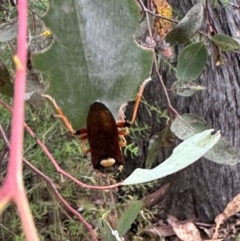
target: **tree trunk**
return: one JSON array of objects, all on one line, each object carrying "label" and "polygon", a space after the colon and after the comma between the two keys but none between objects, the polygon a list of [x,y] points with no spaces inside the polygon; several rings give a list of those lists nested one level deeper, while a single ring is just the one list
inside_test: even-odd
[{"label": "tree trunk", "polygon": [[[234,196],[240,192],[240,181],[239,177],[240,169],[240,165],[230,166],[217,164],[203,158],[187,168],[160,181],[171,183],[170,189],[166,194],[161,204],[167,214],[172,214],[180,219],[193,218],[197,218],[203,222],[210,222],[224,209],[226,205]],[[192,113],[204,119],[216,130],[221,130],[222,135],[235,147],[240,147],[240,61],[238,53],[230,52],[222,52],[223,62],[223,66],[216,66],[212,45],[208,43],[208,60],[207,65],[199,81],[201,85],[207,87],[207,89],[199,92],[191,97],[182,97],[169,93],[172,104],[180,114],[188,113]],[[222,33],[234,37],[240,37],[240,11],[230,4],[224,5],[219,1],[213,6],[212,1],[208,1],[210,17],[213,25],[217,33]],[[137,167],[144,167],[144,161],[146,157],[149,140],[156,133],[164,128],[164,123],[156,122],[156,115],[150,116],[142,104],[138,114],[137,121],[151,125],[151,132],[148,138],[143,139],[139,138],[137,142],[140,151],[138,157],[131,161],[129,156],[125,159],[128,173]],[[159,80],[156,77],[145,89],[144,97],[150,105],[156,106],[156,102],[161,110],[168,109],[166,102],[166,98],[164,94]],[[168,0],[169,4],[183,17],[196,1],[183,0],[179,1],[173,0]],[[176,79],[170,72],[166,64],[161,64],[160,72],[166,85],[169,89]],[[156,164],[158,164],[165,160],[171,154],[172,149],[162,148],[159,152]],[[206,32],[207,20],[205,20],[203,32]],[[231,3],[240,4],[238,0],[233,0]],[[131,106],[127,109],[127,114],[131,112]],[[176,50],[178,55],[180,52],[180,48]]]}]

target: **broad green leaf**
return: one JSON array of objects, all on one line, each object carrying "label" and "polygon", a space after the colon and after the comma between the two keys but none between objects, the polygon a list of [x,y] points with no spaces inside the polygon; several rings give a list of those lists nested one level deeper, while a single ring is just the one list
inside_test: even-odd
[{"label": "broad green leaf", "polygon": [[222,51],[231,51],[237,49],[239,49],[240,47],[239,40],[237,40],[229,36],[222,34],[218,34],[214,35],[211,39]]},{"label": "broad green leaf", "polygon": [[203,5],[200,1],[199,3],[195,4],[187,13],[183,19],[174,27],[172,31],[171,31],[166,35],[165,39],[167,43],[170,43],[170,45],[177,45],[185,42],[191,39],[201,27],[203,22],[204,16],[204,10]]},{"label": "broad green leaf", "polygon": [[46,25],[54,33],[54,40],[52,45],[43,53],[39,53],[33,57],[33,63],[36,68],[47,73],[50,79],[50,86],[46,93],[54,98],[72,124],[74,129],[78,129],[85,126],[86,118],[90,105],[97,100],[104,103],[116,117],[121,104],[135,98],[142,82],[149,77],[153,61],[153,51],[144,49],[137,45],[134,39],[134,34],[141,19],[140,9],[135,0],[124,0],[120,1],[98,0],[51,0],[48,12],[43,19]]},{"label": "broad green leaf", "polygon": [[12,97],[13,95],[14,88],[12,82],[11,83],[11,78],[10,74],[8,70],[5,66],[1,59],[0,60],[0,93],[1,93],[7,96]]},{"label": "broad green leaf", "polygon": [[[204,120],[197,116],[192,114],[185,114],[180,117],[186,122],[184,122],[178,118],[176,118],[173,122],[171,126],[171,129],[179,139],[184,140],[191,137],[192,136],[207,129],[209,129],[209,125]],[[222,164],[233,165],[237,164],[240,160],[240,152],[237,148],[233,146],[223,137],[222,137],[218,143],[210,150],[204,155],[204,157],[211,161]]]},{"label": "broad green leaf", "polygon": [[98,227],[101,233],[104,238],[104,240],[109,241],[116,241],[115,237],[112,234],[113,229],[111,227],[107,221],[102,217],[103,218],[99,218],[98,221]]},{"label": "broad green leaf", "polygon": [[174,173],[188,166],[196,161],[201,157],[207,153],[219,140],[221,136],[220,132],[215,132],[214,129],[206,130],[191,137],[186,140],[176,147],[173,151],[172,155],[162,163],[158,166],[150,170],[137,168],[127,179],[124,180],[123,185],[137,184],[147,182],[161,178]]},{"label": "broad green leaf", "polygon": [[194,80],[199,77],[199,76],[202,72],[206,64],[207,60],[207,51],[205,46],[204,41],[195,43],[192,44],[187,46],[181,53],[178,59],[177,67],[176,76],[178,80],[190,80],[188,81]]},{"label": "broad green leaf", "polygon": [[121,216],[121,217],[117,226],[117,230],[118,230],[120,238],[121,236],[122,238],[131,227],[132,224],[136,218],[140,211],[143,205],[142,201],[135,201],[137,202],[133,202]]},{"label": "broad green leaf", "polygon": [[188,97],[186,96],[190,96],[194,94],[198,91],[205,90],[206,88],[206,87],[198,85],[196,82],[192,81],[185,81],[179,80],[174,82],[171,88],[172,91],[178,95]]},{"label": "broad green leaf", "polygon": [[159,151],[160,147],[169,147],[173,145],[174,139],[174,135],[171,131],[169,127],[166,127],[166,128],[152,138],[149,143],[148,152],[147,157],[145,163],[146,168],[149,169],[152,167],[153,163],[155,160]]}]

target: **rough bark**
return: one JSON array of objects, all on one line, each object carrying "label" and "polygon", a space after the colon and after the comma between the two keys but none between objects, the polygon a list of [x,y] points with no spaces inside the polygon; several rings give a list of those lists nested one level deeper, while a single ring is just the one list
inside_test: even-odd
[{"label": "rough bark", "polygon": [[[208,222],[213,221],[216,215],[222,212],[227,203],[237,194],[240,192],[240,165],[230,166],[217,164],[203,158],[194,164],[160,182],[166,182],[170,181],[171,186],[162,203],[160,204],[167,213],[174,215],[181,219],[190,218],[195,217],[204,222]],[[191,97],[181,97],[170,93],[172,104],[177,109],[180,114],[187,113],[193,113],[206,120],[211,126],[217,130],[221,130],[222,134],[230,143],[236,147],[240,147],[240,54],[232,52],[223,52],[222,54],[224,65],[217,67],[213,57],[212,47],[209,43],[208,47],[209,55],[207,66],[200,78],[200,84],[207,87],[207,90],[199,92]],[[211,20],[217,32],[226,34],[235,37],[240,37],[240,11],[231,5],[224,5],[219,2],[214,6],[210,4],[214,1],[209,1],[209,6]],[[164,123],[160,123],[156,121],[156,115],[150,117],[142,105],[137,120],[144,123],[148,123],[151,127],[151,132],[148,138],[143,139],[139,138],[137,142],[140,151],[139,157],[132,160],[128,156],[126,163],[128,173],[137,167],[144,167],[144,161],[146,157],[147,149],[149,138],[164,127]],[[163,93],[161,85],[158,79],[154,79],[145,89],[145,98],[150,105],[154,105],[158,104],[162,110],[167,108],[166,99]],[[182,16],[196,3],[195,1],[183,0],[179,1],[173,0],[168,1],[174,9],[177,9]],[[167,87],[170,87],[176,79],[171,75],[167,66],[163,64],[160,67],[160,71]],[[164,160],[171,154],[172,150],[162,148],[159,153],[156,163],[160,163]],[[239,5],[240,1],[233,0],[232,3]],[[176,49],[178,54],[181,49]],[[131,112],[130,106],[127,113]]]}]

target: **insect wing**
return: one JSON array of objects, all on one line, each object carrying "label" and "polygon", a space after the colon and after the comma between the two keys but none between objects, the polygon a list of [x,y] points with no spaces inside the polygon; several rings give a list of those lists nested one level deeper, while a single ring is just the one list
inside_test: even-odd
[{"label": "insect wing", "polygon": [[90,107],[87,119],[87,125],[88,139],[90,147],[91,153],[91,160],[94,168],[98,169],[102,168],[100,162],[108,159],[115,160],[115,165],[119,166],[123,164],[123,156],[119,145],[118,128],[116,124],[115,120],[112,114],[105,105],[99,102],[94,102]]}]

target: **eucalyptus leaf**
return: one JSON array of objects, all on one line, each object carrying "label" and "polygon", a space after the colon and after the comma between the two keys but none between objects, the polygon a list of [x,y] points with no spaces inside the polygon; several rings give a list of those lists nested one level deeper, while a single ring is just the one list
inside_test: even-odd
[{"label": "eucalyptus leaf", "polygon": [[216,34],[210,39],[223,51],[230,51],[235,50],[240,48],[239,40],[233,38],[229,36],[222,34]]},{"label": "eucalyptus leaf", "polygon": [[199,42],[191,44],[184,48],[180,55],[178,59],[177,67],[176,76],[178,80],[185,80],[189,81],[197,79],[202,72],[206,64],[207,60],[207,51],[205,46],[204,41],[200,42]]},{"label": "eucalyptus leaf", "polygon": [[185,81],[179,80],[174,82],[171,88],[173,92],[180,96],[182,96],[186,97],[191,96],[197,92],[206,89],[206,87],[200,85],[193,81]]},{"label": "eucalyptus leaf", "polygon": [[171,130],[179,139],[184,140],[185,140],[196,134],[210,128],[207,123],[206,121],[205,121],[201,118],[193,114],[187,113],[189,114],[185,114],[181,115],[181,119],[177,117],[172,123],[171,128]]},{"label": "eucalyptus leaf", "polygon": [[143,206],[143,202],[141,201],[135,201],[127,208],[121,216],[117,226],[117,229],[119,233],[120,238],[121,236],[122,238],[131,227],[132,224],[138,215],[140,211]]},{"label": "eucalyptus leaf", "polygon": [[50,84],[46,94],[53,97],[73,126],[75,130],[86,126],[86,117],[90,106],[94,101],[99,101],[105,104],[117,119],[118,115],[118,110],[121,104],[136,98],[137,93],[142,82],[149,77],[153,61],[153,51],[148,49],[144,49],[137,45],[134,39],[134,34],[138,26],[141,19],[140,10],[139,6],[135,0],[124,0],[120,1],[98,0],[51,0],[49,2],[50,6],[47,13],[43,19],[46,25],[54,33],[54,39],[53,43],[46,51],[33,55],[33,63],[36,68],[48,74],[50,80]]},{"label": "eucalyptus leaf", "polygon": [[104,238],[104,240],[109,241],[116,241],[115,237],[112,234],[113,230],[108,222],[107,222],[103,217],[98,219],[98,227],[101,233]]},{"label": "eucalyptus leaf", "polygon": [[127,179],[123,180],[123,185],[128,185],[142,183],[152,181],[166,176],[174,173],[188,166],[196,161],[201,157],[207,153],[220,139],[221,135],[219,131],[215,132],[214,129],[209,129],[195,135],[189,138],[177,146],[173,151],[172,155],[162,163],[158,166],[150,170],[137,168]]},{"label": "eucalyptus leaf", "polygon": [[[192,136],[207,129],[209,129],[209,125],[204,120],[197,116],[192,114],[183,114],[185,115],[181,115],[181,117],[184,121],[183,122],[180,118],[176,118],[173,122],[171,126],[172,131],[179,139],[184,140],[191,137]],[[223,136],[218,143],[210,150],[204,155],[204,157],[211,161],[222,164],[233,165],[237,164],[240,160],[240,152],[237,148],[233,146],[232,146]]]},{"label": "eucalyptus leaf", "polygon": [[170,45],[177,45],[183,43],[184,43],[192,38],[201,27],[203,22],[204,16],[204,11],[203,4],[202,2],[198,2],[190,9],[182,20],[174,27],[172,31],[171,31],[166,35],[165,39],[167,43],[170,43]]},{"label": "eucalyptus leaf", "polygon": [[163,147],[169,147],[173,145],[174,141],[174,135],[171,131],[169,127],[167,126],[166,128],[159,133],[157,134],[150,140],[148,148],[148,152],[147,157],[145,163],[146,168],[149,169],[151,168],[156,158],[160,148]]}]

